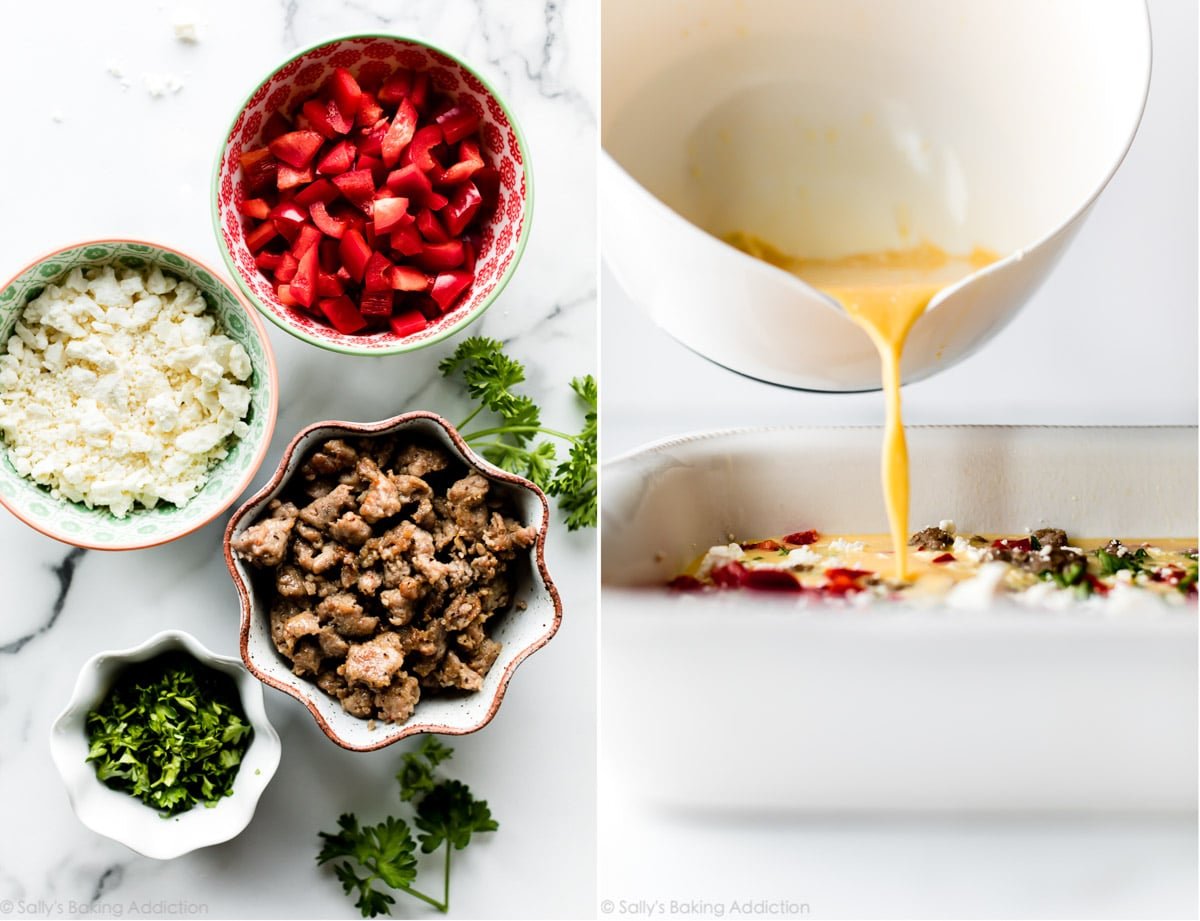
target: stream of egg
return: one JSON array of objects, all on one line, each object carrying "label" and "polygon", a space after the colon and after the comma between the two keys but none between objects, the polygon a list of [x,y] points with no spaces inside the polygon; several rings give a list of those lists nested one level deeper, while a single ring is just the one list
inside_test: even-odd
[{"label": "stream of egg", "polygon": [[734,233],[727,240],[749,254],[792,273],[837,300],[850,318],[868,333],[879,354],[886,405],[886,418],[881,463],[882,483],[895,557],[895,579],[908,580],[909,569],[907,552],[910,476],[901,402],[901,359],[909,332],[938,292],[1000,258],[996,253],[979,247],[967,255],[955,256],[930,243],[902,249],[863,253],[832,259],[806,259],[788,255],[750,234]]}]

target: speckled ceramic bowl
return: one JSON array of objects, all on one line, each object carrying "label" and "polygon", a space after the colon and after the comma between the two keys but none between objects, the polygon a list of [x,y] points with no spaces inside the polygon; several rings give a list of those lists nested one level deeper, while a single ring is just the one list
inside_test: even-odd
[{"label": "speckled ceramic bowl", "polygon": [[182,507],[162,503],[154,509],[136,508],[120,520],[103,507],[94,508],[51,496],[49,490],[16,473],[0,437],[0,503],[22,521],[46,535],[69,544],[95,549],[118,550],[140,549],[168,542],[202,527],[230,506],[249,484],[264,459],[274,429],[278,398],[278,380],[274,356],[261,320],[240,295],[202,262],[168,247],[144,241],[112,239],[79,243],[56,251],[28,265],[0,289],[0,344],[7,342],[27,302],[74,268],[110,265],[139,269],[152,266],[197,285],[224,333],[244,347],[254,370],[247,384],[253,393],[248,417],[249,433],[234,444],[227,457],[214,467],[203,489]]},{"label": "speckled ceramic bowl", "polygon": [[[328,737],[344,748],[359,751],[377,750],[416,733],[465,734],[481,729],[496,715],[509,681],[520,663],[552,639],[561,621],[561,601],[543,560],[550,510],[544,494],[528,480],[499,469],[476,455],[447,421],[430,412],[411,412],[380,422],[364,424],[330,421],[317,423],[301,431],[286,449],[271,482],[232,515],[225,537],[225,557],[242,604],[241,654],[249,670],[266,684],[292,696],[305,705]],[[489,635],[503,646],[480,691],[466,694],[422,696],[411,719],[401,725],[370,721],[349,715],[338,700],[325,694],[313,683],[292,673],[290,665],[273,646],[266,599],[256,591],[256,572],[231,552],[231,539],[256,522],[269,502],[283,491],[308,451],[329,438],[393,435],[403,433],[417,435],[446,449],[469,469],[481,474],[510,499],[520,520],[539,529],[534,544],[520,561],[511,609],[489,621]]]},{"label": "speckled ceramic bowl", "polygon": [[[81,822],[93,831],[117,841],[148,858],[169,859],[231,839],[245,829],[253,817],[259,799],[277,769],[281,753],[280,738],[266,717],[261,687],[237,660],[215,655],[186,632],[165,630],[135,648],[98,653],[83,665],[69,704],[52,725],[50,743],[52,758],[67,788],[71,804]],[[102,702],[125,667],[176,651],[186,653],[202,665],[230,676],[236,685],[244,714],[255,731],[234,781],[232,794],[210,809],[201,805],[166,820],[157,811],[124,792],[111,789],[97,778],[95,770],[86,760],[89,748],[85,725],[87,714]]]},{"label": "speckled ceramic bowl", "polygon": [[[243,102],[221,146],[213,176],[212,203],[214,226],[224,260],[245,294],[270,320],[297,338],[326,349],[356,355],[390,354],[418,349],[446,338],[478,318],[498,296],[514,272],[527,242],[533,205],[533,185],[527,146],[515,119],[495,90],[472,67],[445,51],[415,38],[373,34],[330,38],[298,52],[270,73]],[[278,110],[290,111],[317,90],[339,65],[360,76],[369,70],[387,76],[399,67],[429,73],[434,89],[472,107],[481,119],[482,154],[486,165],[498,169],[501,182],[497,207],[483,222],[474,281],[451,311],[415,334],[400,337],[389,331],[349,336],[281,303],[270,279],[259,270],[244,240],[243,219],[237,207],[244,198],[239,157],[245,151],[263,147],[262,132],[268,116]]]}]

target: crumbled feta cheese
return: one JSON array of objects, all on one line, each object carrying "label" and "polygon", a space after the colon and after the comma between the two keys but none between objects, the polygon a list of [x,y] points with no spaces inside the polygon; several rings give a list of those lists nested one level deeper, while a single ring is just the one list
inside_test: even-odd
[{"label": "crumbled feta cheese", "polygon": [[840,538],[836,538],[829,543],[828,548],[830,552],[860,552],[865,548],[865,543],[861,541],[849,541]]},{"label": "crumbled feta cheese", "polygon": [[731,544],[713,546],[707,552],[701,562],[696,578],[704,578],[715,568],[730,562],[741,560],[745,553],[738,543],[729,543]]},{"label": "crumbled feta cheese", "polygon": [[982,565],[974,577],[956,584],[946,596],[947,607],[965,609],[985,609],[993,606],[996,599],[1005,594],[1004,581],[1011,567],[1001,562],[993,562]]},{"label": "crumbled feta cheese", "polygon": [[143,73],[142,80],[150,96],[155,98],[159,98],[170,93],[178,93],[183,87],[183,82],[174,74],[165,74]]},{"label": "crumbled feta cheese", "polygon": [[244,384],[253,371],[244,348],[217,330],[195,286],[152,269],[142,274],[105,267],[84,272],[75,269],[28,304],[0,356],[0,435],[6,440],[14,470],[50,488],[52,495],[92,506],[107,506],[116,517],[125,517],[136,504],[153,509],[161,500],[182,506],[202,488],[212,464],[226,456],[229,438],[246,435],[251,392]]},{"label": "crumbled feta cheese", "polygon": [[956,534],[956,525],[954,521],[949,519],[939,521],[938,528],[942,530],[952,536]]},{"label": "crumbled feta cheese", "polygon": [[973,562],[977,562],[981,560],[984,554],[984,549],[973,546],[969,540],[963,537],[959,536],[955,538],[953,545],[953,551],[956,555],[964,557]]}]

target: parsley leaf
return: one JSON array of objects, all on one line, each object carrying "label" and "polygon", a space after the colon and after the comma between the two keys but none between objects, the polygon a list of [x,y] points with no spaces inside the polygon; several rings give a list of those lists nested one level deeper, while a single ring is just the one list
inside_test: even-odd
[{"label": "parsley leaf", "polygon": [[449,910],[451,851],[468,847],[474,833],[493,831],[499,828],[485,800],[476,800],[465,783],[436,777],[437,767],[451,758],[453,750],[428,734],[414,750],[404,754],[397,777],[402,801],[415,803],[415,823],[422,852],[428,854],[444,846],[443,893],[441,901],[414,888],[417,875],[417,843],[406,820],[392,816],[375,826],[360,827],[357,817],[347,813],[339,817],[337,833],[319,832],[323,844],[317,858],[318,865],[333,863],[333,870],[347,896],[357,894],[355,904],[364,918],[390,914],[395,897],[375,887],[376,882],[416,898],[444,913]]},{"label": "parsley leaf", "polygon": [[[569,531],[596,525],[598,513],[597,490],[597,445],[598,385],[591,375],[573,379],[570,385],[583,404],[585,413],[582,431],[574,435],[543,427],[537,403],[512,389],[525,381],[525,366],[503,352],[503,342],[485,337],[472,337],[461,342],[452,355],[440,361],[439,370],[446,377],[460,376],[472,398],[480,403],[458,427],[465,440],[477,449],[488,461],[505,470],[525,477],[559,500]],[[496,424],[468,433],[464,428],[484,410],[494,415]],[[554,441],[534,439],[541,434],[568,444],[567,457],[560,461]]]},{"label": "parsley leaf", "polygon": [[445,842],[460,850],[469,845],[473,833],[498,830],[498,823],[493,819],[487,802],[475,799],[467,786],[456,780],[447,780],[438,784],[421,800],[417,808],[416,827],[422,831],[418,836],[423,853],[431,853]]}]

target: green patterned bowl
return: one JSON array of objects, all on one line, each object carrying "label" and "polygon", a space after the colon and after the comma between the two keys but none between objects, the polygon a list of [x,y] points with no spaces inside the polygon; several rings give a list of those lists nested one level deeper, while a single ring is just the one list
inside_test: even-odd
[{"label": "green patterned bowl", "polygon": [[182,507],[164,503],[153,509],[136,508],[121,520],[104,508],[88,509],[84,504],[53,498],[48,490],[19,475],[11,464],[5,444],[0,438],[0,503],[25,523],[49,537],[80,547],[110,550],[140,549],[166,543],[202,527],[228,508],[249,484],[264,459],[274,429],[278,399],[278,379],[274,356],[261,320],[240,294],[200,261],[168,247],[134,240],[97,240],[68,246],[33,262],[0,288],[0,352],[8,339],[27,302],[74,268],[111,265],[138,269],[155,267],[197,285],[226,335],[241,344],[251,359],[253,372],[248,384],[253,395],[247,420],[250,431],[231,448],[229,455],[215,466],[202,490]]}]

